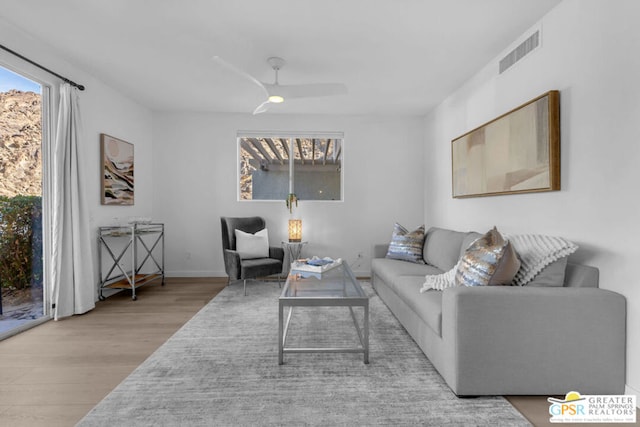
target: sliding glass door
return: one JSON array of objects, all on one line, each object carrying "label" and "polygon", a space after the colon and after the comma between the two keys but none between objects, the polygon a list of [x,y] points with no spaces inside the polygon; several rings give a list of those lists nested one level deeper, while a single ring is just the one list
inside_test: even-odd
[{"label": "sliding glass door", "polygon": [[48,315],[44,282],[43,249],[43,126],[43,108],[47,92],[46,87],[18,73],[0,66],[0,286],[1,290],[0,309],[0,339],[39,322]]}]

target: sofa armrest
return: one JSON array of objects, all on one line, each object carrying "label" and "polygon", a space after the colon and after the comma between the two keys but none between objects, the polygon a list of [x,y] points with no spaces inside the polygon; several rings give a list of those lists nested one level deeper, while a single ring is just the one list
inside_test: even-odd
[{"label": "sofa armrest", "polygon": [[451,365],[447,368],[449,384],[458,395],[491,394],[564,394],[573,389],[585,394],[623,394],[625,382],[626,324],[626,300],[621,294],[596,288],[535,288],[496,286],[492,287],[459,287],[447,289],[443,292],[442,313],[442,336]]},{"label": "sofa armrest", "polygon": [[375,244],[373,248],[373,258],[382,258],[386,257],[387,251],[388,253],[389,244]]}]

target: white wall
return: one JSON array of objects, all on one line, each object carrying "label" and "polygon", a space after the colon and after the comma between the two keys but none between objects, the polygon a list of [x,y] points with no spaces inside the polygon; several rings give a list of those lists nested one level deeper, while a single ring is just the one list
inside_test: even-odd
[{"label": "white wall", "polygon": [[[3,45],[44,66],[86,87],[86,91],[80,92],[80,104],[84,135],[82,139],[81,154],[87,160],[83,164],[88,191],[86,198],[89,209],[92,231],[101,225],[111,225],[116,217],[123,221],[132,216],[150,216],[153,210],[152,201],[153,178],[152,173],[152,114],[150,110],[137,104],[128,97],[61,59],[55,48],[47,45],[44,41],[35,39],[0,18],[0,39]],[[105,133],[135,144],[135,205],[127,207],[117,206],[102,206],[100,194],[101,167],[100,161],[100,133]],[[5,63],[9,62],[18,70],[54,81],[58,80],[3,51],[1,58]],[[96,282],[87,285],[97,287],[98,275],[97,270],[95,274]],[[93,247],[93,258],[97,258],[97,249]]]},{"label": "white wall", "polygon": [[[175,113],[155,113],[154,118],[154,201],[154,218],[166,222],[166,267],[168,276],[225,276],[221,245],[220,216],[243,216],[260,215],[266,218],[271,245],[279,246],[286,237],[286,227],[289,214],[284,201],[237,202],[236,180],[238,163],[236,137],[237,130],[344,131],[344,202],[319,202],[301,201],[295,213],[303,220],[303,240],[310,241],[304,250],[304,255],[344,257],[359,275],[369,275],[372,244],[390,241],[394,220],[410,227],[417,227],[423,223],[423,130],[421,118],[307,116]],[[363,259],[357,260],[358,253],[363,253]]]},{"label": "white wall", "polygon": [[[597,0],[566,0],[542,19],[542,46],[502,75],[497,75],[497,60],[519,44],[518,40],[456,92],[452,94],[426,118],[426,134],[425,221],[429,224],[468,230],[485,231],[494,225],[507,233],[541,233],[563,236],[576,242],[581,248],[573,259],[598,267],[600,271],[600,287],[622,293],[627,299],[627,383],[630,393],[640,391],[640,285],[636,269],[640,255],[639,237],[640,199],[638,195],[640,148],[640,57],[638,53],[640,3],[635,0],[608,2]],[[557,192],[464,199],[452,199],[451,194],[451,140],[545,92],[557,88],[561,94],[561,159],[562,190]]]}]

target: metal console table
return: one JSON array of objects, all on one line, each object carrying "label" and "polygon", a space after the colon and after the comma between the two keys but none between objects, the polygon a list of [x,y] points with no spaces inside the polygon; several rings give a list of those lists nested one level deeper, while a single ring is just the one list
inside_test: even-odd
[{"label": "metal console table", "polygon": [[[130,289],[132,293],[132,300],[137,300],[136,288],[156,280],[161,280],[161,284],[165,285],[164,258],[164,223],[133,223],[127,226],[111,226],[99,227],[98,236],[99,277],[100,277],[99,298],[102,302],[105,298],[103,294],[104,289]],[[103,275],[103,254],[106,250],[110,266]],[[117,247],[117,240],[123,244],[123,248]]]}]

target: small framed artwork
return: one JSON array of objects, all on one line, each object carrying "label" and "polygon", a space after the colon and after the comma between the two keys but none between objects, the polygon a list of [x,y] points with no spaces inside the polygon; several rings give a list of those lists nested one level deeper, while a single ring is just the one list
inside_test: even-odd
[{"label": "small framed artwork", "polygon": [[102,197],[101,202],[104,205],[134,205],[134,145],[125,141],[121,140],[105,134],[100,134],[101,148],[101,161],[103,173],[101,184]]},{"label": "small framed artwork", "polygon": [[457,198],[551,191],[560,190],[560,111],[558,91],[550,91],[479,127],[457,138],[452,141],[452,197]]}]

